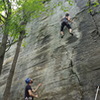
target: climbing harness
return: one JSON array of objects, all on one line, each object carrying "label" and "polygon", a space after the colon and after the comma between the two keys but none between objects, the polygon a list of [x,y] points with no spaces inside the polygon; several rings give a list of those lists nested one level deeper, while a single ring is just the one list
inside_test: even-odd
[{"label": "climbing harness", "polygon": [[95,100],[97,100],[97,98],[99,90],[99,86],[98,85],[95,97]]},{"label": "climbing harness", "polygon": [[32,97],[28,97],[30,98],[26,97],[25,100],[32,100]]}]

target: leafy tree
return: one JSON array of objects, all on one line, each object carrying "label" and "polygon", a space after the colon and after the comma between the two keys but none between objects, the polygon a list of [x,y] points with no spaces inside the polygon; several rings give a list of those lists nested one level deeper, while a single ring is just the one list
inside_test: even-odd
[{"label": "leafy tree", "polygon": [[[14,23],[15,26],[8,28],[11,29],[9,28],[14,29],[12,28],[16,26],[16,29],[9,32],[11,33],[9,33],[12,37],[14,33],[15,33],[14,37],[15,36],[18,36],[16,35],[17,33],[18,35],[19,33],[18,38],[19,36],[17,46],[15,54],[12,65],[10,71],[7,81],[6,87],[3,95],[3,100],[7,100],[10,98],[8,98],[10,94],[10,90],[11,86],[14,73],[15,69],[19,54],[22,41],[25,36],[25,27],[30,18],[30,16],[34,18],[40,17],[38,16],[44,11],[44,7],[45,8],[42,0],[36,0],[38,1],[34,0],[26,0],[25,2],[21,2],[21,6],[17,11],[15,15],[17,16],[11,16],[10,23],[10,24]],[[21,20],[21,24],[20,22]],[[16,30],[17,29],[19,30]]]},{"label": "leafy tree", "polygon": [[[8,29],[9,23],[9,22],[11,14],[11,4],[9,0],[0,0],[0,24],[3,24],[3,35],[2,42],[0,46],[0,75],[1,73],[1,72],[3,64],[4,57],[6,49],[6,46],[8,38],[8,34],[9,28]],[[5,16],[1,13],[4,11],[5,11]]]}]

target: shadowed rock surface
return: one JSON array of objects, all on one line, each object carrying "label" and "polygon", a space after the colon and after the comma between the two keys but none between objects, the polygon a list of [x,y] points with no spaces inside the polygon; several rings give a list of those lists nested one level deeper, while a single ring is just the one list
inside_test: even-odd
[{"label": "shadowed rock surface", "polygon": [[[100,85],[100,31],[100,12],[100,6],[95,7],[91,6],[93,11],[91,15],[88,11],[88,7],[86,5],[88,1],[89,0],[74,0],[75,2],[74,6],[69,6],[67,2],[63,2],[62,6],[68,6],[70,10],[69,11],[70,14],[74,21],[73,25],[72,25],[74,36],[71,36],[65,28],[64,32],[65,30],[65,35],[63,39],[60,38],[60,21],[62,17],[65,13],[58,7],[53,9],[55,13],[53,15],[49,16],[44,15],[28,23],[26,29],[29,34],[29,35],[25,40],[27,43],[26,48],[22,47],[21,50],[14,76],[12,85],[11,92],[10,100],[23,100],[24,95],[25,81],[24,83],[25,78],[30,77],[35,80],[34,81],[33,86],[34,88],[40,81],[43,85],[38,92],[40,98],[35,100],[94,100],[97,86]],[[0,100],[2,100],[2,95],[4,91],[11,64],[15,50],[16,44],[11,47],[10,51],[6,53],[6,54],[3,71],[2,70],[2,74],[0,77]],[[51,4],[57,2],[57,0],[51,0]],[[100,100],[100,93],[99,91],[98,100]],[[90,1],[93,2],[93,0]]]}]

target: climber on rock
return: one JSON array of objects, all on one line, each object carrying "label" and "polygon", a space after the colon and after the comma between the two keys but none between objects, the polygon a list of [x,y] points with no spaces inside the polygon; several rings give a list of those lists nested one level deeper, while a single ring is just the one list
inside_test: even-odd
[{"label": "climber on rock", "polygon": [[69,22],[73,22],[70,17],[69,14],[70,13],[66,13],[65,17],[61,19],[61,30],[60,35],[61,33],[61,38],[63,38],[64,34],[63,30],[65,26],[68,28],[70,34],[73,36],[71,25],[70,26]]},{"label": "climber on rock", "polygon": [[38,85],[36,89],[32,89],[31,84],[32,86],[33,80],[31,78],[27,78],[25,81],[27,85],[26,84],[25,91],[25,100],[34,100],[34,97],[38,98],[38,95],[36,94],[34,94],[42,84],[41,83],[39,84]]}]

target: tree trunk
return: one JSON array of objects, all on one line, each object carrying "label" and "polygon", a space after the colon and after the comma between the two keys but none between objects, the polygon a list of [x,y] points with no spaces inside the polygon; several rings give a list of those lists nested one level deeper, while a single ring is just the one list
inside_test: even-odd
[{"label": "tree trunk", "polygon": [[[12,83],[12,81],[14,74],[15,69],[18,58],[20,51],[21,45],[23,38],[23,34],[20,34],[19,39],[18,41],[16,50],[14,58],[12,64],[10,72],[8,77],[6,86],[3,96],[3,100],[8,100],[10,95],[10,91]],[[24,32],[25,34],[25,31]]]},{"label": "tree trunk", "polygon": [[0,76],[1,74],[1,73],[3,65],[4,58],[6,49],[6,46],[8,38],[8,34],[4,34],[2,39],[2,43],[0,49]]},{"label": "tree trunk", "polygon": [[8,12],[6,14],[7,18],[5,18],[4,27],[4,31],[2,41],[0,48],[0,76],[1,74],[1,73],[3,65],[4,58],[6,50],[6,46],[8,38],[8,33],[9,29],[8,28],[8,24],[10,19],[11,13],[11,2],[8,0],[2,0],[2,1],[4,4],[5,10]]}]

